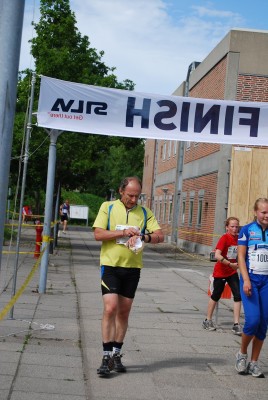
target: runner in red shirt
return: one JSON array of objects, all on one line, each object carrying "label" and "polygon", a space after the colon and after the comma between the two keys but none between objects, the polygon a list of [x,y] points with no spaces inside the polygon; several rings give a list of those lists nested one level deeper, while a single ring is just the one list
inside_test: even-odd
[{"label": "runner in red shirt", "polygon": [[241,300],[239,284],[239,277],[237,271],[238,267],[237,258],[237,249],[239,225],[239,220],[235,217],[229,217],[226,221],[225,225],[226,227],[226,232],[219,240],[216,246],[215,257],[217,261],[214,267],[213,274],[213,290],[208,304],[207,317],[203,322],[202,327],[207,330],[212,331],[216,330],[216,326],[212,320],[212,316],[216,306],[223,292],[226,282],[229,284],[234,298],[234,309],[233,313],[234,317],[234,324],[232,328],[232,332],[237,335],[242,335],[242,328],[239,322],[241,307]]}]

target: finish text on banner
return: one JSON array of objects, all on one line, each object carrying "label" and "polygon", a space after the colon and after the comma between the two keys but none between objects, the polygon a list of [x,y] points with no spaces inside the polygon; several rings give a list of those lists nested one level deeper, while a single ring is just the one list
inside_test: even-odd
[{"label": "finish text on banner", "polygon": [[188,141],[230,144],[255,145],[268,145],[268,103],[218,100],[173,96],[167,96],[100,87],[70,82],[42,76],[37,117],[39,127],[75,132],[130,137]]}]

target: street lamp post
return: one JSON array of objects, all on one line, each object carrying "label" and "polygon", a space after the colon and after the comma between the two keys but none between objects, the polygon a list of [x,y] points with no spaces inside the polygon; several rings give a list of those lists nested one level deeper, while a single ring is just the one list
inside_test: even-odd
[{"label": "street lamp post", "polygon": [[109,189],[111,193],[110,196],[110,201],[114,200],[113,199],[114,191],[114,189]]}]

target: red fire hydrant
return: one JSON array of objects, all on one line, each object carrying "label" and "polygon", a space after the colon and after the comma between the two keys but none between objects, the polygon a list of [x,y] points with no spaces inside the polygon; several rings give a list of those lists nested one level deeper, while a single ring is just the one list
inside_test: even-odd
[{"label": "red fire hydrant", "polygon": [[36,223],[36,243],[34,257],[37,258],[40,256],[40,250],[42,242],[42,238],[43,226],[41,226],[41,224],[40,220],[37,220]]}]

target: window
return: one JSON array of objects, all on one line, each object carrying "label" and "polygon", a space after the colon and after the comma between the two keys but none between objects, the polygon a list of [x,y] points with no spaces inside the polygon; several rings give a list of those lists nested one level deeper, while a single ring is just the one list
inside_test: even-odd
[{"label": "window", "polygon": [[187,201],[183,200],[182,205],[182,216],[181,221],[183,226],[185,223],[185,214],[186,206],[186,202]]},{"label": "window", "polygon": [[195,191],[191,191],[190,194],[189,209],[188,222],[189,226],[191,226],[193,222],[194,206]]},{"label": "window", "polygon": [[165,161],[166,157],[166,142],[164,142],[163,149],[162,160]]},{"label": "window", "polygon": [[169,203],[169,207],[168,222],[170,223],[172,221],[173,205],[173,196],[170,196]]},{"label": "window", "polygon": [[170,159],[171,155],[171,151],[172,141],[169,141],[168,148],[168,159]]},{"label": "window", "polygon": [[162,220],[161,219],[162,209],[162,200],[159,201],[158,217],[158,221]]},{"label": "window", "polygon": [[164,204],[163,217],[163,222],[167,221],[166,220],[167,207],[167,203],[165,200]]},{"label": "window", "polygon": [[173,141],[173,155],[176,156],[177,152],[177,148],[178,142],[177,141]]},{"label": "window", "polygon": [[192,225],[193,217],[193,215],[194,201],[195,200],[191,199],[189,205],[189,215],[188,224],[191,225]]},{"label": "window", "polygon": [[154,214],[157,218],[157,213],[158,209],[157,205],[157,201],[155,201],[154,206]]},{"label": "window", "polygon": [[197,219],[197,226],[200,227],[202,222],[203,205],[204,195],[205,192],[203,188],[202,190],[199,190],[198,195],[198,202]]},{"label": "window", "polygon": [[186,206],[187,192],[182,192],[181,205],[181,225],[185,225],[186,220],[185,216],[186,218]]},{"label": "window", "polygon": [[198,208],[197,221],[197,225],[200,226],[201,226],[202,218],[202,213],[203,203],[203,199],[199,199],[198,202]]}]

